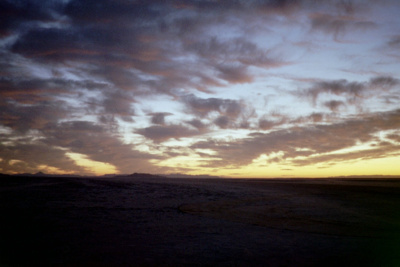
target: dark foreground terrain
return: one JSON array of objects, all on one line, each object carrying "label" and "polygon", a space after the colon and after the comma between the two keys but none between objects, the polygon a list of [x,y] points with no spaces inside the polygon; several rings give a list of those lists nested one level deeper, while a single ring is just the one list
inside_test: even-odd
[{"label": "dark foreground terrain", "polygon": [[381,180],[365,179],[342,180],[338,179],[316,180],[297,179],[289,180],[179,179],[133,177],[123,178],[0,177],[0,266],[341,266],[400,266],[400,180]]}]

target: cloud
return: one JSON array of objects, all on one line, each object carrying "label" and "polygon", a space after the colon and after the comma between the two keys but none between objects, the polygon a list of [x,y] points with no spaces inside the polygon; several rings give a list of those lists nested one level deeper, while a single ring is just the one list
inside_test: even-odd
[{"label": "cloud", "polygon": [[[198,117],[209,120],[209,124],[216,124],[220,129],[237,128],[243,128],[245,129],[250,128],[249,118],[255,116],[255,112],[253,108],[247,106],[245,102],[241,100],[226,99],[220,98],[200,98],[192,94],[181,97],[182,100],[190,110],[191,113]],[[208,124],[205,124],[197,118],[190,121],[185,122],[200,130],[205,129]]]},{"label": "cloud", "polygon": [[367,150],[350,152],[343,154],[336,154],[318,155],[314,157],[310,157],[305,159],[297,159],[293,160],[294,165],[301,166],[305,166],[323,162],[330,162],[330,164],[335,164],[348,161],[357,160],[362,160],[382,158],[388,155],[394,155],[399,156],[400,154],[399,149],[400,151],[400,145],[394,145],[387,143],[381,143],[379,146],[373,147]]},{"label": "cloud", "polygon": [[[12,52],[35,58],[40,58],[54,61],[65,60],[68,58],[75,59],[79,56],[85,57],[86,56],[92,56],[97,53],[95,51],[86,49],[80,45],[78,36],[79,32],[73,29],[44,29],[41,28],[28,31],[19,38],[12,46]],[[43,44],[42,40],[48,40]]]},{"label": "cloud", "polygon": [[13,1],[6,1],[8,0],[0,2],[0,15],[3,19],[0,28],[0,36],[4,37],[12,34],[16,30],[21,27],[26,23],[52,22],[57,21],[57,11],[59,11],[62,5],[54,1],[25,1],[21,2]]},{"label": "cloud", "polygon": [[[0,146],[0,159],[1,157],[0,166],[1,172],[6,173],[35,173],[41,170],[41,165],[45,165],[57,168],[68,172],[72,171],[78,174],[85,173],[85,170],[75,164],[71,159],[66,156],[64,151],[60,149],[48,146],[45,144],[39,142],[33,143],[25,142],[15,143],[12,145],[5,145],[5,143],[9,141],[9,137],[3,137]],[[18,164],[11,164],[17,159]]]},{"label": "cloud", "polygon": [[153,171],[156,169],[147,160],[160,157],[137,151],[136,151],[132,145],[123,142],[115,135],[102,126],[88,121],[70,121],[66,122],[53,124],[48,124],[46,128],[42,130],[43,134],[45,138],[43,142],[52,147],[62,147],[71,152],[86,155],[90,160],[109,163],[115,166],[121,173],[129,173],[138,168],[149,171]]},{"label": "cloud", "polygon": [[91,23],[113,23],[118,24],[134,20],[143,20],[147,18],[152,18],[161,14],[153,7],[157,5],[161,6],[163,5],[158,1],[137,1],[133,2],[127,1],[115,1],[107,0],[100,2],[93,0],[84,1],[74,0],[68,2],[65,8],[65,14],[74,19],[74,21],[84,24]]},{"label": "cloud", "polygon": [[400,135],[398,134],[391,134],[387,135],[387,139],[388,138],[392,140],[400,143]]},{"label": "cloud", "polygon": [[217,119],[213,122],[222,129],[224,129],[228,128],[230,121],[229,117],[225,116],[221,116],[217,118]]},{"label": "cloud", "polygon": [[242,68],[245,66],[274,67],[282,65],[284,63],[270,56],[270,51],[261,49],[255,44],[243,38],[237,38],[225,40],[221,40],[215,36],[211,36],[205,41],[201,39],[187,44],[183,47],[187,50],[195,53],[204,60],[206,59],[210,65],[220,64],[224,62],[236,63],[237,64],[242,64]]},{"label": "cloud", "polygon": [[265,119],[260,119],[259,122],[259,128],[263,130],[269,130],[275,127],[276,126],[283,124],[283,121],[276,121]]},{"label": "cloud", "polygon": [[[103,90],[106,86],[106,84],[88,80],[77,81],[68,79],[54,78],[50,78],[46,79],[27,76],[18,77],[15,73],[10,71],[6,73],[13,78],[5,77],[0,78],[0,94],[3,98],[27,104],[34,104],[37,102],[48,101],[57,99],[60,95],[69,96],[73,95],[77,96],[82,89],[86,89],[90,90],[97,89]],[[4,70],[7,71],[8,67]]]},{"label": "cloud", "polygon": [[277,126],[282,125],[288,122],[289,122],[288,117],[278,112],[273,112],[267,115],[264,115],[259,119],[258,124],[258,128],[262,130],[269,130]]},{"label": "cloud", "polygon": [[[49,78],[49,79],[29,77],[4,78],[0,79],[0,95],[3,99],[0,103],[3,113],[2,121],[4,125],[20,131],[24,131],[28,129],[39,129],[48,123],[56,123],[58,120],[74,118],[77,114],[85,113],[98,115],[100,121],[105,122],[116,116],[126,121],[132,121],[131,116],[135,115],[132,105],[134,101],[129,93],[111,88],[108,84],[89,80],[80,80],[82,81],[58,78]],[[85,95],[86,92],[94,92],[101,97],[96,98],[92,97],[88,98]]]},{"label": "cloud", "polygon": [[[270,49],[262,49],[249,39],[240,37],[226,39],[208,35],[207,29],[217,24],[229,23],[230,20],[223,21],[232,15],[227,10],[256,9],[263,7],[273,10],[284,9],[293,3],[276,1],[247,3],[227,1],[223,4],[211,2],[205,6],[195,1],[188,1],[183,4],[179,1],[163,2],[158,1],[138,2],[104,1],[100,4],[96,1],[82,1],[75,0],[54,4],[50,1],[44,3],[42,8],[39,3],[32,1],[34,8],[43,9],[46,14],[52,14],[55,23],[46,25],[32,24],[29,28],[25,23],[15,29],[18,34],[10,45],[10,51],[39,62],[62,66],[71,66],[72,61],[79,69],[79,75],[88,77],[94,81],[106,81],[110,86],[127,91],[134,91],[136,95],[160,93],[176,96],[176,88],[189,88],[208,92],[208,86],[224,86],[223,81],[230,83],[244,83],[252,81],[255,77],[249,70],[249,66],[268,68],[281,66],[285,62],[272,56]],[[180,27],[189,27],[188,33],[196,32],[195,38],[180,34]],[[29,5],[24,2],[14,8],[28,11]],[[209,9],[211,13],[192,12],[194,8]],[[195,53],[199,60],[182,62],[182,58],[190,59]],[[221,14],[217,17],[212,15],[211,9]],[[14,19],[18,21],[18,14]]]},{"label": "cloud", "polygon": [[[314,50],[300,51],[294,44],[313,44],[317,41],[311,31],[332,35],[337,39],[349,33],[376,34],[376,40],[383,40],[391,52],[399,47],[399,36],[387,31],[390,27],[375,22],[374,7],[355,1],[271,0],[237,0],[203,1],[193,0],[151,1],[39,0],[15,1],[6,0],[0,3],[0,15],[3,19],[0,28],[0,134],[3,142],[2,147],[11,157],[1,154],[3,169],[17,171],[25,169],[32,171],[44,165],[62,170],[85,171],[64,154],[75,153],[91,161],[108,163],[124,173],[141,168],[145,171],[166,170],[152,165],[150,160],[163,158],[136,150],[152,144],[158,156],[169,150],[159,143],[169,140],[188,137],[207,138],[215,131],[220,135],[226,129],[238,136],[251,132],[246,138],[238,138],[237,143],[214,140],[195,145],[214,148],[227,165],[245,164],[261,154],[283,151],[281,160],[298,155],[314,155],[311,164],[317,153],[323,153],[350,146],[355,142],[354,131],[360,140],[371,140],[371,133],[382,127],[365,110],[385,110],[397,104],[399,83],[390,66],[373,65],[378,76],[365,81],[348,78],[348,73],[330,72],[337,67],[326,61],[320,73],[328,73],[311,79],[303,77],[290,80],[285,77],[302,75],[303,60]],[[174,123],[168,120],[169,112],[146,113],[160,94],[163,99],[169,99],[168,108],[156,110],[174,110]],[[329,40],[318,48],[318,61],[325,56],[325,47],[332,47]],[[275,94],[277,102],[261,103],[263,98]],[[51,155],[30,161],[23,153],[32,157],[37,153]],[[313,108],[296,102],[303,99],[313,100]],[[270,111],[283,107],[288,115],[277,115]],[[310,85],[288,96],[287,92],[295,90],[306,83]],[[170,156],[183,154],[177,149],[168,152]],[[354,51],[353,47],[335,43],[343,46],[343,51]],[[325,80],[327,76],[345,78],[336,80]],[[353,109],[355,104],[359,115],[350,114]],[[311,56],[306,62],[313,64],[317,62]],[[349,127],[349,136],[344,135],[345,127]],[[243,152],[244,159],[233,158]],[[182,107],[187,108],[180,114],[175,113]],[[309,150],[299,151],[295,147],[305,147]],[[380,31],[368,31],[374,27],[380,27]],[[390,113],[381,113],[382,118],[387,118]],[[374,49],[371,58],[379,56]],[[364,128],[360,121],[373,128]],[[333,49],[329,55],[338,55]],[[343,118],[353,118],[346,123]]]},{"label": "cloud", "polygon": [[[261,49],[254,43],[243,38],[235,38],[231,40],[207,36],[205,31],[213,22],[208,20],[209,15],[200,16],[189,12],[181,12],[175,17],[170,15],[180,12],[173,3],[150,2],[124,2],[104,1],[100,4],[95,1],[68,1],[56,12],[63,12],[64,19],[58,18],[59,25],[23,27],[10,47],[12,52],[39,62],[68,66],[73,62],[78,64],[81,71],[78,75],[90,77],[89,79],[106,81],[110,86],[127,91],[134,91],[136,95],[159,93],[176,95],[176,88],[190,88],[208,92],[208,86],[222,86],[224,81],[230,83],[243,83],[252,81],[255,77],[248,69],[249,65],[265,68],[280,66],[283,62],[270,56],[270,51]],[[176,23],[183,18],[190,21],[200,29],[196,39],[188,40],[186,36],[181,36],[177,30],[180,26]],[[189,59],[194,53],[200,58],[194,62],[188,61],[182,64],[181,59],[186,57]],[[163,30],[159,25],[165,25]]]},{"label": "cloud", "polygon": [[313,101],[314,105],[321,94],[326,94],[346,97],[349,103],[356,102],[366,97],[370,97],[370,92],[380,93],[385,92],[395,87],[399,84],[399,80],[389,76],[380,76],[372,78],[367,82],[350,82],[346,80],[322,81],[315,82],[311,88],[301,91],[295,93],[309,98]]},{"label": "cloud", "polygon": [[400,35],[393,35],[387,43],[388,46],[392,48],[399,49],[400,47]]},{"label": "cloud", "polygon": [[[48,123],[40,129],[35,131],[31,130],[26,134],[20,136],[13,132],[7,135],[4,134],[0,137],[2,141],[0,156],[3,160],[1,163],[3,170],[7,170],[11,172],[36,172],[40,170],[42,165],[53,167],[67,171],[73,171],[80,173],[90,174],[88,171],[76,165],[66,153],[77,153],[85,156],[88,160],[97,162],[110,164],[116,167],[119,172],[126,173],[130,173],[136,170],[142,170],[148,172],[162,171],[162,169],[152,165],[149,161],[151,159],[160,159],[160,156],[152,155],[142,152],[136,151],[133,145],[123,143],[117,136],[111,133],[105,128],[92,122],[84,121],[70,121],[59,123]],[[10,164],[10,160],[19,160],[19,164]]]},{"label": "cloud", "polygon": [[226,81],[230,83],[248,83],[252,81],[254,79],[247,72],[247,68],[243,66],[218,66],[217,68],[219,72],[219,77]]},{"label": "cloud", "polygon": [[199,98],[194,95],[187,95],[183,97],[183,101],[191,110],[195,114],[199,116],[203,117],[214,111],[231,118],[237,118],[241,113],[244,107],[244,103],[240,101],[228,99],[214,98]]},{"label": "cloud", "polygon": [[165,117],[171,115],[172,115],[172,113],[164,112],[159,112],[155,113],[153,113],[149,114],[153,117],[151,117],[151,122],[154,124],[164,125],[165,123]]},{"label": "cloud", "polygon": [[374,28],[378,25],[374,22],[369,20],[361,20],[349,15],[332,15],[325,13],[314,13],[309,16],[311,21],[311,26],[313,30],[321,31],[328,34],[332,34],[337,41],[339,36],[340,37],[344,35],[349,31],[354,31],[365,30]]},{"label": "cloud", "polygon": [[117,91],[115,92],[105,92],[106,98],[102,101],[102,105],[105,113],[110,114],[118,115],[123,117],[132,116],[134,115],[134,111],[132,107],[133,98],[129,96],[130,95],[121,91]]},{"label": "cloud", "polygon": [[192,126],[198,129],[199,130],[203,130],[207,128],[207,125],[202,122],[201,120],[197,119],[192,119],[194,120],[187,121],[185,122]]},{"label": "cloud", "polygon": [[262,130],[267,130],[273,128],[276,124],[275,122],[268,120],[264,119],[260,119],[259,122],[259,128],[264,129]]},{"label": "cloud", "polygon": [[200,132],[196,130],[193,130],[181,125],[155,125],[157,126],[152,126],[145,128],[136,130],[137,133],[143,135],[143,136],[156,142],[162,142],[168,140],[172,138],[178,139],[184,137],[189,137],[194,136],[200,134]]},{"label": "cloud", "polygon": [[231,11],[236,11],[257,12],[269,14],[274,13],[281,14],[285,14],[290,12],[294,10],[295,8],[300,6],[303,1],[301,0],[281,0],[251,1],[222,0],[220,1],[200,1],[192,0],[186,1],[180,0],[175,2],[175,7],[180,8],[194,9],[205,12],[220,11],[230,10]]},{"label": "cloud", "polygon": [[294,119],[289,120],[289,123],[292,124],[318,124],[324,122],[329,122],[334,121],[335,117],[334,118],[334,114],[330,114],[317,112],[314,112],[310,114],[305,116],[301,116]]},{"label": "cloud", "polygon": [[[341,161],[352,159],[363,158],[362,152],[356,153],[334,154],[327,156],[319,156],[327,153],[331,153],[336,151],[354,146],[359,142],[368,142],[377,140],[374,135],[380,131],[395,130],[400,127],[400,109],[395,111],[372,114],[366,117],[325,125],[324,124],[318,125],[298,127],[293,127],[286,129],[278,130],[267,133],[251,133],[246,138],[229,141],[217,140],[199,141],[191,147],[194,148],[211,149],[216,152],[217,160],[208,162],[205,166],[214,167],[226,167],[233,166],[238,167],[247,165],[262,154],[270,154],[274,152],[282,151],[283,154],[282,159],[293,158],[300,156],[307,156],[307,159],[296,159],[295,163],[299,165],[304,165],[322,162],[333,159]],[[388,149],[375,149],[374,155],[382,157],[388,153],[399,149],[398,145],[393,145]]]},{"label": "cloud", "polygon": [[65,103],[61,101],[44,101],[33,104],[35,105],[22,106],[16,103],[8,101],[0,101],[0,107],[1,111],[0,124],[8,127],[16,131],[24,133],[31,129],[42,129],[45,125],[49,123],[58,121],[58,120],[67,116]]},{"label": "cloud", "polygon": [[313,122],[315,123],[322,122],[324,118],[324,114],[318,113],[313,113],[306,118],[309,119]]},{"label": "cloud", "polygon": [[386,90],[391,88],[399,84],[400,84],[400,80],[389,76],[379,76],[370,79],[369,86],[372,88],[380,90]]},{"label": "cloud", "polygon": [[305,95],[310,96],[315,104],[319,94],[326,93],[334,95],[347,95],[351,97],[361,97],[361,93],[365,90],[365,86],[361,83],[355,82],[349,82],[345,80],[339,80],[335,81],[324,81],[316,83],[313,87],[305,91]]},{"label": "cloud", "polygon": [[328,101],[324,102],[324,106],[325,106],[331,110],[333,112],[338,112],[340,107],[343,106],[345,106],[345,103],[343,101],[331,100],[332,101]]}]

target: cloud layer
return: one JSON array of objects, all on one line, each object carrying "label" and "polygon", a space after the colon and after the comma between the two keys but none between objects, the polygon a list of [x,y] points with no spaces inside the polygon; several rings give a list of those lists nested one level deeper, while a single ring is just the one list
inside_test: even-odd
[{"label": "cloud layer", "polygon": [[399,60],[400,4],[396,1],[318,1],[304,0],[282,1],[276,0],[254,1],[179,1],[84,1],[80,0],[56,1],[7,1],[0,2],[0,15],[3,19],[0,28],[0,134],[1,141],[0,171],[6,173],[47,171],[71,173],[94,174],[97,166],[121,173],[142,172],[189,172],[193,174],[215,171],[222,175],[233,169],[239,170],[264,157],[272,164],[286,164],[286,170],[323,163],[336,164],[356,159],[365,160],[396,156],[399,148],[399,115],[400,85]]}]

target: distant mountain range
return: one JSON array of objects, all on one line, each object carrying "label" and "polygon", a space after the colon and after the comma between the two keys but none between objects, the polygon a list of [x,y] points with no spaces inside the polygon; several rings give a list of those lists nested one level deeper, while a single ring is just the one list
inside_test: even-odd
[{"label": "distant mountain range", "polygon": [[89,176],[73,174],[49,174],[42,172],[38,172],[33,174],[31,173],[9,174],[2,174],[0,173],[1,176],[13,176],[36,177],[123,177],[146,178],[222,178],[218,176],[204,175],[190,175],[178,173],[168,174],[164,175],[160,174],[140,173],[124,174],[108,174],[100,176]]},{"label": "distant mountain range", "polygon": [[[33,174],[29,173],[11,174],[6,174],[0,173],[0,177],[9,177],[13,176],[22,177],[110,177],[108,178],[117,177],[121,177],[144,178],[186,178],[205,179],[210,178],[208,179],[224,178],[224,177],[208,175],[191,175],[179,173],[165,174],[135,173],[129,174],[108,174],[100,176],[92,176],[72,174],[49,174],[41,172],[38,172]],[[321,177],[320,180],[325,178],[330,179],[400,179],[400,175],[393,175],[389,176],[383,175],[361,175],[357,176],[343,176]],[[280,178],[278,177],[274,179],[297,179],[295,178]],[[308,177],[303,177],[300,179],[304,179]],[[247,177],[251,179],[253,177]]]}]

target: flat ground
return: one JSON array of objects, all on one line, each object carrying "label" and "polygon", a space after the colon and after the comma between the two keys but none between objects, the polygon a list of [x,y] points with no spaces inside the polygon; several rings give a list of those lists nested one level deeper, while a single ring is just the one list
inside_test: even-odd
[{"label": "flat ground", "polygon": [[283,180],[225,179],[206,179],[106,178],[9,177],[0,177],[0,266],[339,266],[400,266],[400,180],[354,179],[287,179]]}]

